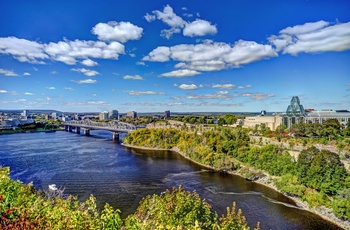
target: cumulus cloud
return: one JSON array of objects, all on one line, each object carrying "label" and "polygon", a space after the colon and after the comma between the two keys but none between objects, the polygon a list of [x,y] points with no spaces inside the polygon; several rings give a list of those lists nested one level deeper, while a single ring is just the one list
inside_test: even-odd
[{"label": "cumulus cloud", "polygon": [[76,83],[79,84],[93,84],[97,83],[97,80],[89,79],[85,79],[87,80],[78,80],[80,81],[71,80],[71,81]]},{"label": "cumulus cloud", "polygon": [[149,22],[151,22],[155,20],[157,18],[155,17],[157,16],[153,15],[146,13],[147,14],[143,17]]},{"label": "cumulus cloud", "polygon": [[142,59],[143,61],[160,62],[164,62],[169,61],[171,53],[171,52],[169,47],[162,46],[160,46],[158,47],[152,51],[146,56]]},{"label": "cumulus cloud", "polygon": [[178,61],[180,62],[174,67],[189,70],[208,71],[216,71],[229,68],[237,68],[242,65],[277,56],[276,52],[271,45],[267,45],[259,44],[253,41],[249,41],[239,40],[233,45],[221,42],[214,42],[206,40],[204,43],[198,44],[182,44],[170,47],[161,46],[156,48],[143,58],[143,61],[163,62],[171,60]]},{"label": "cumulus cloud", "polygon": [[37,43],[39,42],[30,41],[25,39],[21,39],[14,37],[1,37],[0,40],[0,54],[4,54],[11,55],[16,59],[21,62],[27,62],[37,64],[43,64],[45,63],[41,60],[43,59],[47,59],[50,57],[45,53],[43,44]]},{"label": "cumulus cloud", "polygon": [[34,95],[34,94],[30,92],[26,92],[23,94],[31,96]]},{"label": "cumulus cloud", "polygon": [[[216,26],[205,20],[199,19],[194,20],[196,21],[191,22],[187,22],[179,16],[175,14],[172,7],[167,4],[162,11],[156,10],[152,11],[152,15],[147,13],[144,17],[149,23],[157,19],[163,22],[171,28],[167,29],[163,29],[161,32],[161,36],[166,37],[164,38],[170,39],[173,34],[180,33],[183,29],[183,35],[191,37],[198,36],[213,35],[217,33],[217,29]],[[194,15],[185,12],[184,16],[188,17],[192,17]]]},{"label": "cumulus cloud", "polygon": [[113,59],[118,60],[119,54],[125,54],[124,47],[125,46],[118,42],[112,42],[108,44],[104,42],[98,41],[87,41],[77,40],[73,41],[65,40],[66,41],[61,41],[57,43],[50,42],[49,44],[45,45],[45,52],[48,53],[53,60],[64,62],[65,64],[72,65],[76,64],[77,58],[84,59],[88,59],[89,57],[94,58],[109,59]]},{"label": "cumulus cloud", "polygon": [[31,74],[27,72],[24,72],[23,75],[26,76],[30,76]]},{"label": "cumulus cloud", "polygon": [[7,76],[18,76],[18,74],[17,74],[11,70],[1,69],[0,70],[0,74]]},{"label": "cumulus cloud", "polygon": [[142,37],[143,28],[136,26],[129,22],[119,22],[111,21],[107,23],[99,23],[92,28],[91,32],[99,37],[97,38],[104,41],[116,41],[124,43],[130,40],[138,40]]},{"label": "cumulus cloud", "polygon": [[211,87],[213,88],[228,89],[232,89],[236,87],[234,84],[215,84]]},{"label": "cumulus cloud", "polygon": [[194,76],[200,74],[200,72],[194,70],[182,69],[181,70],[177,70],[166,73],[161,74],[160,76],[165,77],[185,77]]},{"label": "cumulus cloud", "polygon": [[65,87],[64,89],[66,90],[73,91],[74,89],[70,87]]},{"label": "cumulus cloud", "polygon": [[200,85],[198,86],[194,84],[182,84],[179,86],[175,85],[179,88],[185,90],[195,90],[199,88],[203,87],[203,85]]},{"label": "cumulus cloud", "polygon": [[51,90],[55,90],[57,88],[53,87],[46,87],[46,89]]},{"label": "cumulus cloud", "polygon": [[322,21],[317,21],[319,22],[306,23],[302,25],[297,25],[292,27],[288,27],[280,31],[278,36],[274,35],[269,37],[268,40],[275,46],[277,51],[283,51],[284,54],[289,53],[287,54],[296,55],[301,52],[310,53],[315,53],[333,51],[342,51],[350,49],[350,22],[344,23],[340,23],[332,25],[328,22]]},{"label": "cumulus cloud", "polygon": [[99,65],[98,64],[98,63],[90,59],[86,59],[82,61],[81,60],[81,64],[83,64],[83,65],[91,67]]},{"label": "cumulus cloud", "polygon": [[210,22],[204,20],[198,19],[197,20],[187,24],[186,25],[183,31],[183,35],[186,36],[192,37],[197,36],[204,36],[208,34],[213,35],[217,33],[217,29],[215,25],[211,25]]},{"label": "cumulus cloud", "polygon": [[[69,65],[75,65],[79,60],[76,59],[83,59],[82,64],[89,66],[96,65],[96,62],[91,61],[90,58],[109,59],[118,60],[120,54],[125,54],[125,49],[124,45],[114,39],[114,41],[107,43],[103,41],[92,41],[76,40],[72,41],[65,39],[59,42],[41,43],[35,41],[31,41],[14,37],[0,37],[0,54],[10,55],[21,62],[26,62],[36,64],[45,64],[44,59],[52,60],[62,62]],[[133,26],[128,23],[125,24],[119,23],[123,25],[121,31],[119,40],[124,43],[128,40],[135,39],[138,37],[136,32],[129,31],[128,29],[132,30]],[[117,35],[111,34],[112,37]],[[127,33],[124,36],[123,33]],[[107,35],[102,33],[101,35]]]},{"label": "cumulus cloud", "polygon": [[123,76],[123,79],[128,80],[143,80],[143,78],[141,76],[137,75],[132,76],[130,75],[127,75]]},{"label": "cumulus cloud", "polygon": [[85,74],[83,75],[88,76],[90,77],[95,76],[99,74],[100,73],[94,70],[91,70],[83,68],[81,68],[73,69],[75,68],[71,69],[71,71],[79,72]]},{"label": "cumulus cloud", "polygon": [[166,93],[164,92],[148,91],[138,91],[131,90],[127,91],[124,92],[126,92],[130,95],[137,95],[135,96],[142,95],[161,95]]},{"label": "cumulus cloud", "polygon": [[186,22],[182,18],[175,14],[172,8],[168,5],[166,5],[163,10],[164,11],[155,10],[152,12],[158,20],[160,20],[166,24],[171,27],[170,29],[161,31],[162,36],[166,37],[168,39],[175,33],[180,33],[182,28],[185,26]]}]

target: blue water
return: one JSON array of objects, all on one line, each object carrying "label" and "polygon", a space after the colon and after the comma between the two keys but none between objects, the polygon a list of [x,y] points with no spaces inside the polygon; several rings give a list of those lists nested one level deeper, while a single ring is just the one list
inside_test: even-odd
[{"label": "blue water", "polygon": [[286,197],[266,187],[247,181],[240,177],[210,172],[188,161],[175,153],[164,151],[144,151],[128,149],[112,141],[111,133],[104,131],[92,131],[89,137],[72,133],[63,132],[47,133],[29,133],[5,135],[0,135],[0,165],[11,167],[11,178],[20,180],[25,183],[33,182],[37,189],[47,190],[49,184],[54,184],[58,187],[65,188],[65,193],[75,195],[81,200],[86,200],[92,193],[97,199],[99,208],[103,207],[106,202],[121,210],[123,218],[136,210],[140,199],[149,194],[159,194],[167,189],[181,185],[188,190],[195,190],[212,205],[213,209],[220,215],[226,213],[226,207],[231,205],[235,201],[246,217],[250,226],[254,227],[259,220],[263,229],[339,229],[338,227],[309,212],[296,207],[294,203]]}]

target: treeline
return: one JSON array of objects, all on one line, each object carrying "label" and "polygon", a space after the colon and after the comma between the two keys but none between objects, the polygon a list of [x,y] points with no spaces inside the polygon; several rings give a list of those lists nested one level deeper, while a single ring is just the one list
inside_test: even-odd
[{"label": "treeline", "polygon": [[[121,219],[119,210],[113,209],[110,205],[106,204],[103,210],[99,211],[96,207],[95,198],[92,196],[84,202],[79,202],[76,197],[71,196],[64,198],[57,196],[49,197],[42,192],[34,190],[33,185],[25,185],[18,181],[11,180],[9,176],[9,167],[0,169],[0,229],[114,229],[136,229],[143,230],[166,229],[212,229],[216,230],[233,229],[249,229],[245,218],[242,214],[241,210],[236,210],[234,203],[232,209],[228,208],[227,213],[220,218],[211,208],[205,200],[201,199],[197,193],[185,191],[181,186],[165,193],[160,195],[155,195],[144,197],[135,213],[130,215],[124,220]],[[256,228],[259,229],[259,222]]]},{"label": "treeline", "polygon": [[240,169],[240,162],[244,164],[267,172],[280,178],[275,183],[280,190],[294,196],[297,196],[306,201],[312,206],[317,206],[324,205],[333,209],[337,216],[341,218],[350,220],[350,176],[341,162],[338,155],[327,150],[320,151],[314,147],[312,147],[302,151],[297,162],[285,149],[280,146],[271,144],[270,145],[260,146],[250,144],[250,138],[246,130],[240,127],[234,128],[219,127],[213,130],[208,130],[202,133],[195,132],[188,132],[176,129],[140,129],[129,134],[124,140],[125,143],[137,146],[158,147],[168,149],[174,147],[178,147],[184,154],[197,162],[211,166],[221,170],[231,171]]}]

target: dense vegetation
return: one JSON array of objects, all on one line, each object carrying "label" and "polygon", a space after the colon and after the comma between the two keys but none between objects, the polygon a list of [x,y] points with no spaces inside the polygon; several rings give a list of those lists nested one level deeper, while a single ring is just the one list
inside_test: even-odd
[{"label": "dense vegetation", "polygon": [[326,150],[319,151],[315,146],[302,151],[297,162],[286,149],[278,145],[270,144],[266,145],[250,144],[250,138],[246,130],[240,127],[234,128],[218,127],[218,128],[204,131],[200,133],[196,130],[192,131],[176,129],[172,128],[168,129],[140,129],[130,134],[124,139],[124,143],[137,146],[158,147],[168,149],[176,147],[187,156],[197,162],[208,165],[220,170],[231,171],[235,170],[248,171],[246,167],[241,169],[241,164],[252,166],[257,169],[264,170],[270,174],[278,177],[275,183],[279,189],[293,196],[297,196],[308,202],[310,206],[317,206],[324,205],[333,209],[336,214],[341,218],[350,220],[350,201],[349,197],[350,185],[350,176],[343,165],[340,161],[339,155]]},{"label": "dense vegetation", "polygon": [[206,201],[201,199],[197,193],[185,191],[181,186],[165,193],[160,195],[147,196],[141,202],[135,213],[129,216],[123,221],[120,217],[120,212],[107,204],[102,211],[98,211],[96,207],[95,199],[92,195],[86,202],[79,202],[76,197],[71,196],[65,197],[59,196],[54,192],[47,193],[36,191],[32,185],[25,185],[18,181],[11,180],[9,176],[9,167],[0,169],[0,229],[114,229],[189,229],[215,229],[219,230],[230,229],[249,229],[240,209],[236,213],[235,204],[232,209],[228,208],[227,215],[220,218],[212,210],[210,206]]}]

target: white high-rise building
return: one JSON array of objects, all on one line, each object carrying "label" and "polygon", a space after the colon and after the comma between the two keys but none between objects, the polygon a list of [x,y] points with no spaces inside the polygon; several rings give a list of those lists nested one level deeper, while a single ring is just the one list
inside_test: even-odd
[{"label": "white high-rise building", "polygon": [[99,119],[102,120],[108,120],[108,114],[110,114],[106,111],[104,111],[99,114]]}]

